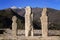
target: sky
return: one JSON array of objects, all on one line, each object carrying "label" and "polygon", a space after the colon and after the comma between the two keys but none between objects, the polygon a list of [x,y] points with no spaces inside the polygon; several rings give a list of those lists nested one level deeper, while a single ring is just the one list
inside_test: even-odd
[{"label": "sky", "polygon": [[60,0],[0,0],[0,10],[3,9],[9,8],[13,6],[20,7],[26,7],[27,6],[36,7],[45,8],[43,7],[49,8],[53,8],[59,10],[60,10]]}]

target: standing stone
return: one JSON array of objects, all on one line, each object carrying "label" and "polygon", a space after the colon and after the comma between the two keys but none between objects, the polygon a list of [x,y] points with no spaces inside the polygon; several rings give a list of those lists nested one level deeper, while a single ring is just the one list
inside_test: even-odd
[{"label": "standing stone", "polygon": [[32,22],[31,17],[31,9],[28,5],[25,9],[26,13],[25,14],[25,36],[27,36],[31,35],[32,26],[30,25],[32,24],[31,20]]},{"label": "standing stone", "polygon": [[16,20],[17,22],[17,18],[18,17],[14,16],[12,18],[13,23],[12,24],[12,34],[15,38],[17,35],[16,36],[17,31],[17,25]]},{"label": "standing stone", "polygon": [[33,36],[33,12],[31,15],[31,28],[32,26],[31,32],[31,36]]},{"label": "standing stone", "polygon": [[41,19],[42,31],[42,37],[47,37],[48,35],[48,18],[46,14],[47,9],[45,8],[43,8]]}]

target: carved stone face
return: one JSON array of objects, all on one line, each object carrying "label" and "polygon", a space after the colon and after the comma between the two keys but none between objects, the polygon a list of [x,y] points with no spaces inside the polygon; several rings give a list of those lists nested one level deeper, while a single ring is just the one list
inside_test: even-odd
[{"label": "carved stone face", "polygon": [[27,13],[31,13],[31,9],[30,6],[28,6],[25,8],[26,12]]},{"label": "carved stone face", "polygon": [[15,16],[13,16],[12,19],[13,22],[17,20],[17,17]]},{"label": "carved stone face", "polygon": [[42,16],[46,16],[47,8],[43,8],[42,15]]}]

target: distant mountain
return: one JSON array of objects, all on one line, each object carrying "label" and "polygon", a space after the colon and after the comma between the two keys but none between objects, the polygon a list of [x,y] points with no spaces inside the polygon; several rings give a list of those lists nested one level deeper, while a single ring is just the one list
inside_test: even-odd
[{"label": "distant mountain", "polygon": [[[0,28],[11,28],[12,24],[12,17],[15,16],[18,18],[17,23],[18,21],[18,25],[20,25],[19,28],[21,26],[22,27],[24,23],[24,18],[25,17],[23,17],[19,15],[10,8],[7,9],[1,10],[0,11]],[[23,23],[22,25],[19,24]]]},{"label": "distant mountain", "polygon": [[[3,10],[0,10],[0,20],[1,22],[0,22],[1,24],[0,25],[2,29],[2,27],[4,28],[5,26],[8,27],[8,28],[11,27],[12,21],[11,19],[12,19],[12,16],[14,16],[14,15],[17,16],[18,20],[17,20],[17,23],[18,23],[18,28],[20,28],[20,29],[24,29],[24,23],[26,22],[24,20],[25,20],[24,14],[25,15],[25,8],[18,8],[14,6],[15,7],[8,8]],[[46,14],[47,14],[48,17],[48,24],[49,24],[49,27],[48,27],[49,29],[60,29],[59,25],[60,26],[60,10],[56,10],[57,9],[47,8],[48,10]],[[40,29],[41,27],[40,17],[41,17],[42,8],[32,8],[32,13],[33,13],[33,20],[35,20],[33,21],[34,29]],[[4,26],[4,25],[6,25]],[[4,21],[4,22],[3,22]]]}]

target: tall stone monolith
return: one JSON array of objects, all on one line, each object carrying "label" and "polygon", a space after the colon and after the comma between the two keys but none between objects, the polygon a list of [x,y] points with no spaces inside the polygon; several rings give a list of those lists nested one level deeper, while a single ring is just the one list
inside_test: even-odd
[{"label": "tall stone monolith", "polygon": [[47,10],[47,8],[43,8],[42,15],[40,19],[41,19],[41,23],[42,29],[42,37],[47,37],[48,35],[48,18],[46,14]]},{"label": "tall stone monolith", "polygon": [[27,6],[25,9],[25,13],[26,11],[25,16],[25,36],[27,36],[31,35],[32,26],[31,23],[32,25],[31,14],[31,10],[30,6]]},{"label": "tall stone monolith", "polygon": [[16,20],[17,22],[17,18],[18,17],[14,16],[12,18],[13,23],[12,24],[12,34],[15,38],[17,35],[16,36],[17,31],[17,25]]}]

